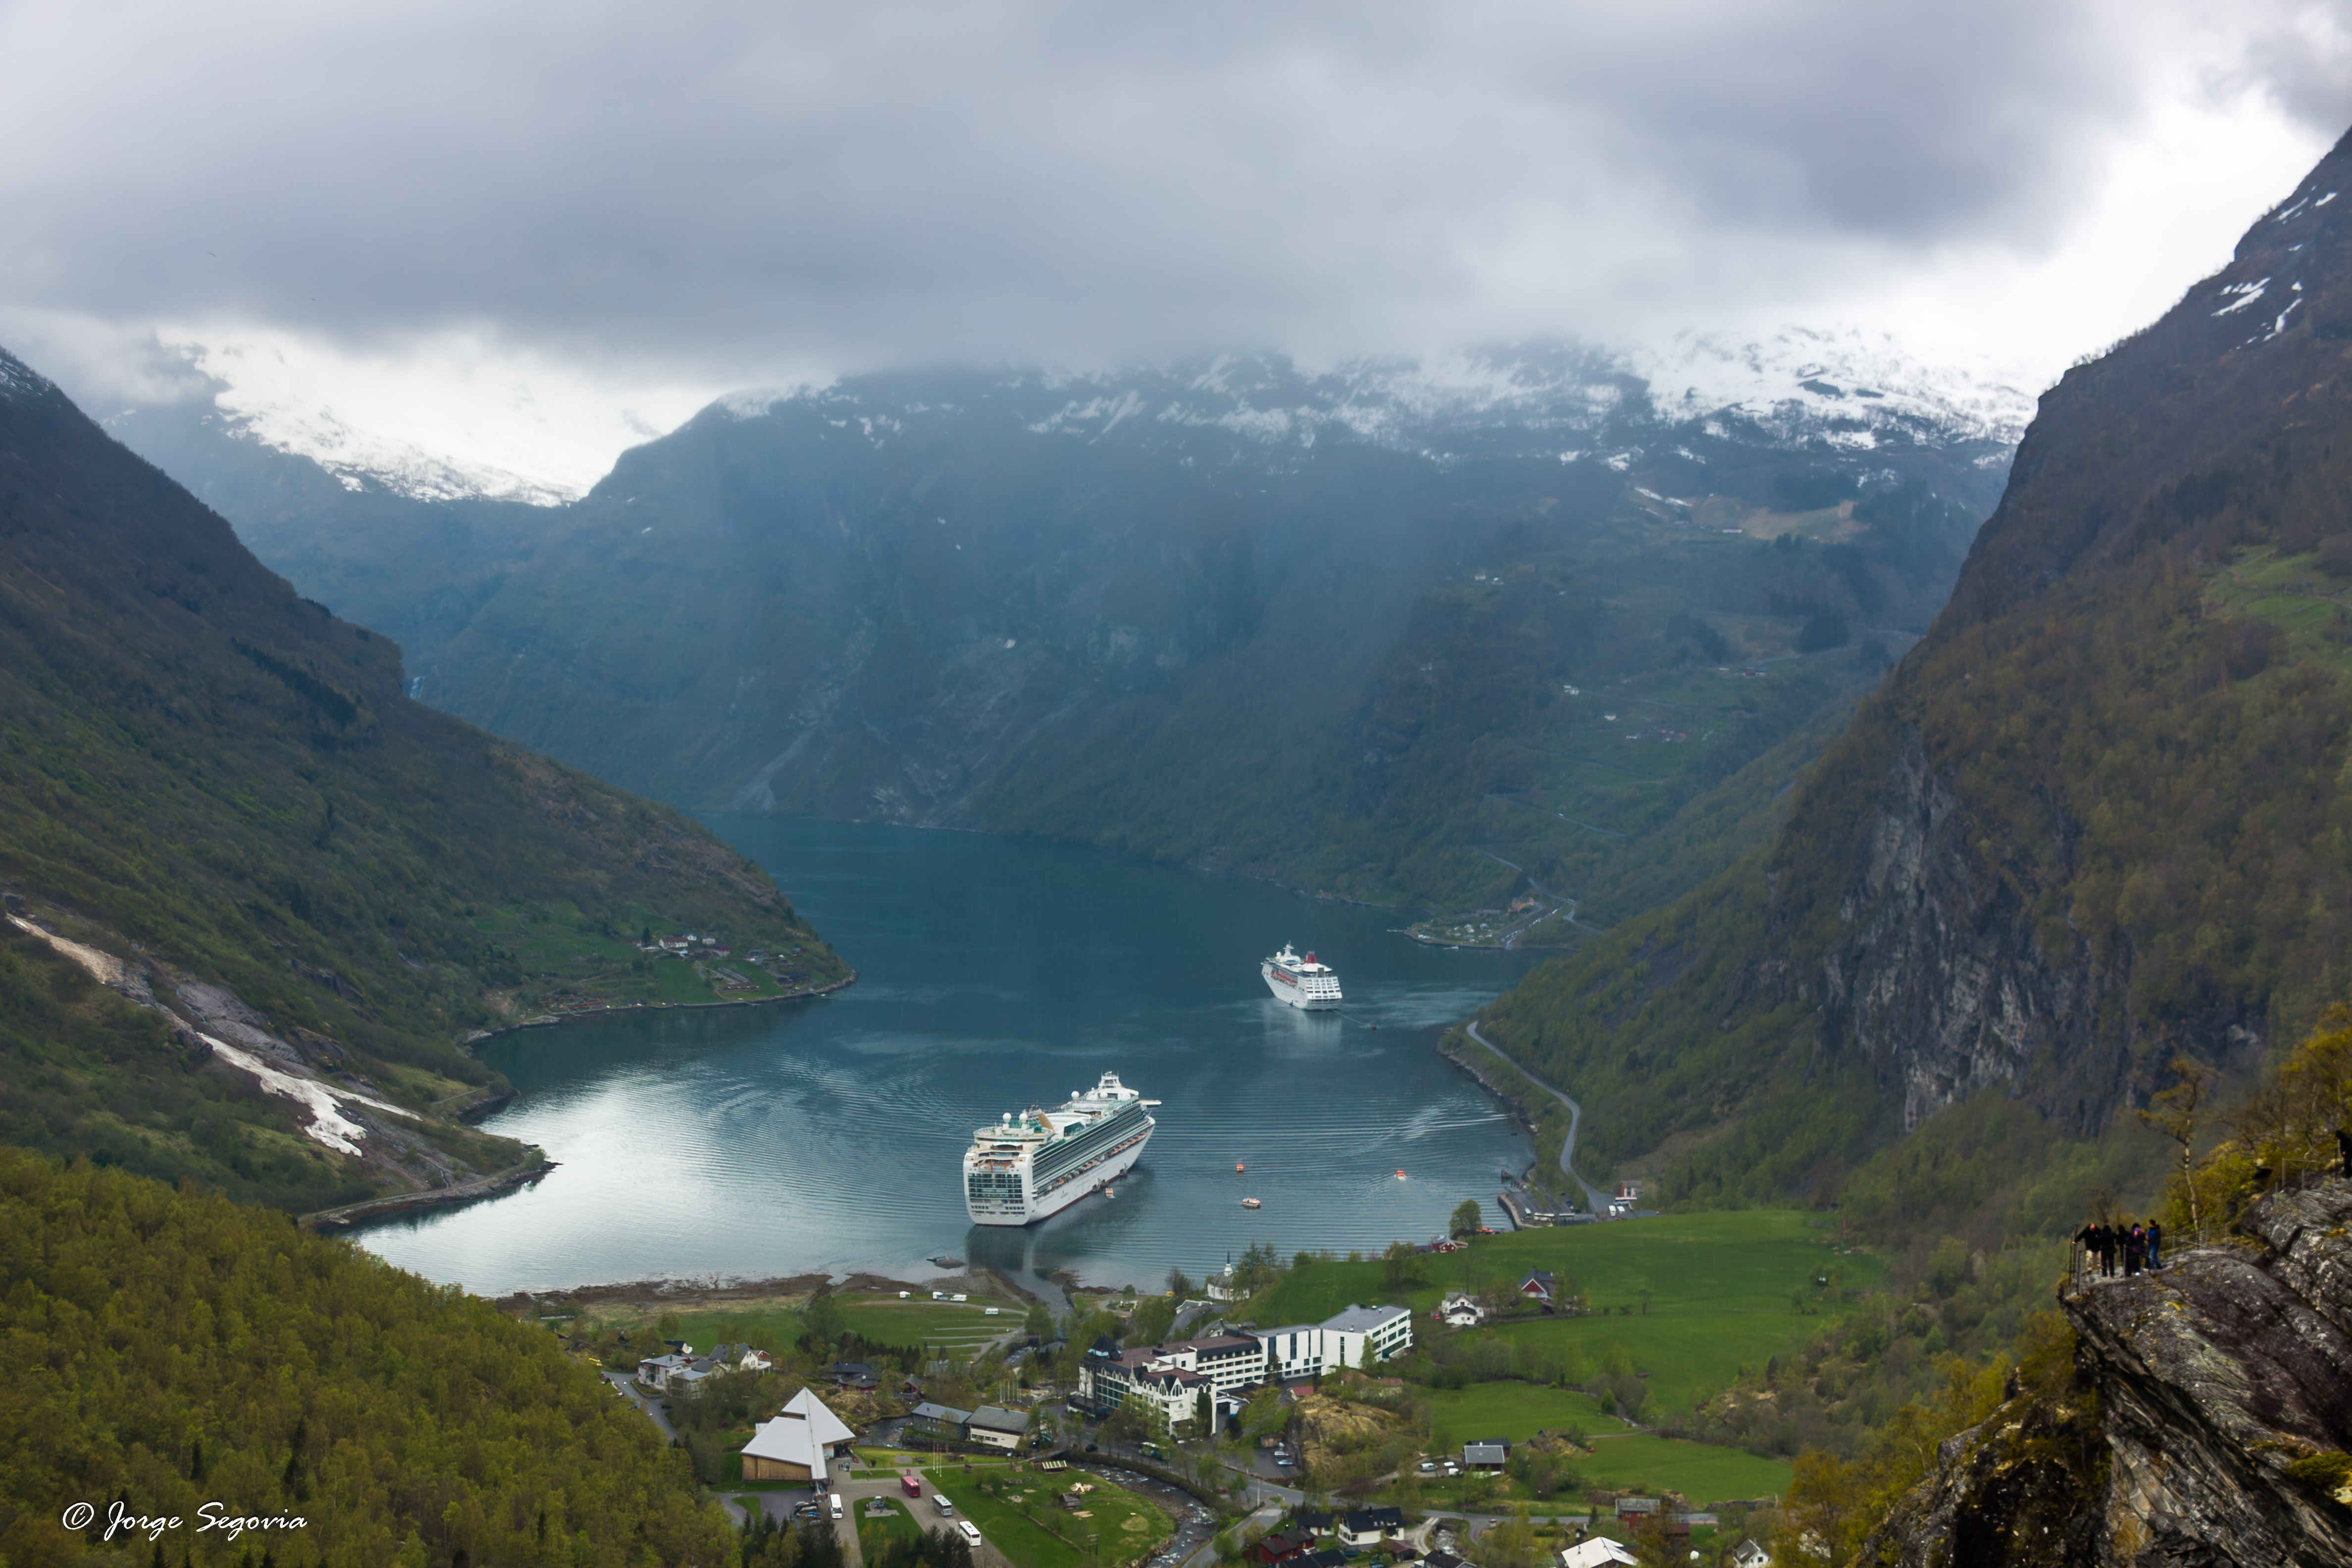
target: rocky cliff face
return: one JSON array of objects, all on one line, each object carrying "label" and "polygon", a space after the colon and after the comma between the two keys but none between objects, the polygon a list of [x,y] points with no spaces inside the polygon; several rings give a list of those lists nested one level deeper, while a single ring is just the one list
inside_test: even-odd
[{"label": "rocky cliff face", "polygon": [[[1505,1036],[1563,1079],[1604,1090],[1591,1106],[1607,1152],[1675,1165],[1688,1192],[1799,1188],[1987,1089],[2029,1102],[2056,1134],[2095,1136],[2164,1087],[2179,1055],[2242,1070],[2352,985],[2352,146],[2340,146],[2245,237],[2231,267],[2194,287],[2173,311],[2045,394],[1999,507],[1976,541],[1948,606],[1800,788],[1768,860],[1648,923],[1635,922],[1497,1009]],[[1675,1096],[1616,1064],[1697,1055],[1710,1067]],[[1806,1102],[1824,1074],[1869,1095],[1840,1094],[1841,1126]],[[1740,1114],[1773,1121],[1746,1152],[1710,1134]],[[1755,1087],[1727,1105],[1725,1075]]]},{"label": "rocky cliff face", "polygon": [[2352,1563],[2352,1184],[2339,1179],[2268,1196],[2251,1209],[2241,1237],[2187,1253],[2158,1274],[2075,1282],[2061,1297],[2079,1343],[2073,1387],[2021,1396],[1942,1446],[1936,1472],[1905,1500],[1865,1545],[1862,1560],[1919,1568],[2271,1568]]}]

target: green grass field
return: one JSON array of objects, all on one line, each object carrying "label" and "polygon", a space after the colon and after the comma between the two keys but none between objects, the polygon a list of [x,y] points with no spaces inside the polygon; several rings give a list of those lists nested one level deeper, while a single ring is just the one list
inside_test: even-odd
[{"label": "green grass field", "polygon": [[[925,1344],[963,1355],[1022,1324],[1018,1304],[990,1299],[964,1304],[936,1303],[924,1299],[900,1302],[894,1295],[875,1292],[840,1295],[844,1324],[869,1341],[910,1346]],[[742,1342],[775,1352],[794,1344],[803,1331],[801,1313],[790,1307],[753,1305],[739,1308],[716,1308],[674,1313],[677,1331],[671,1335],[700,1348],[722,1342]],[[608,1310],[582,1317],[577,1327],[593,1331],[611,1326],[631,1331],[656,1321],[661,1313]],[[987,1305],[1000,1305],[1003,1314],[993,1318],[983,1315]]]},{"label": "green grass field", "polygon": [[[1669,1488],[1703,1501],[1778,1495],[1787,1487],[1790,1466],[1735,1448],[1682,1441],[1630,1430],[1621,1419],[1601,1414],[1594,1398],[1580,1393],[1514,1383],[1486,1383],[1461,1389],[1428,1391],[1437,1452],[1454,1453],[1465,1441],[1486,1436],[1521,1442],[1543,1430],[1580,1432],[1593,1444],[1595,1454],[1576,1458],[1573,1468],[1591,1484],[1615,1489]],[[1458,1483],[1422,1480],[1423,1508],[1461,1507],[1468,1500]],[[1515,1486],[1506,1485],[1489,1496],[1496,1504],[1522,1500]],[[1536,1502],[1538,1513],[1556,1504]]]},{"label": "green grass field", "polygon": [[507,951],[527,976],[519,993],[534,1003],[562,1012],[582,999],[622,1005],[643,1003],[698,1004],[772,997],[805,988],[809,981],[808,961],[787,951],[756,965],[738,948],[726,958],[688,959],[644,953],[634,940],[646,929],[666,933],[668,922],[639,909],[614,921],[613,935],[583,929],[575,910],[505,909],[477,918],[472,925],[483,940]]},{"label": "green grass field", "polygon": [[[1320,1321],[1352,1302],[1403,1301],[1423,1314],[1448,1289],[1516,1282],[1535,1268],[1559,1275],[1564,1289],[1580,1287],[1597,1311],[1586,1317],[1539,1319],[1469,1331],[1522,1335],[1581,1346],[1595,1365],[1612,1343],[1622,1343],[1639,1369],[1651,1373],[1653,1397],[1666,1406],[1685,1407],[1736,1375],[1740,1366],[1788,1350],[1820,1329],[1824,1315],[1850,1310],[1812,1283],[1832,1268],[1846,1291],[1873,1289],[1885,1276],[1880,1258],[1833,1252],[1833,1233],[1815,1215],[1795,1211],[1748,1211],[1692,1215],[1528,1231],[1477,1239],[1468,1251],[1423,1257],[1429,1283],[1401,1293],[1386,1289],[1380,1262],[1318,1264],[1294,1269],[1270,1295],[1252,1303],[1249,1315],[1263,1324]],[[1447,1332],[1421,1318],[1415,1336]],[[1807,1299],[1806,1314],[1793,1308],[1792,1292]]]},{"label": "green grass field", "polygon": [[[960,1468],[941,1467],[925,1473],[975,1524],[990,1542],[1021,1568],[1076,1568],[1087,1554],[1086,1543],[1095,1543],[1104,1568],[1139,1561],[1171,1534],[1174,1527],[1164,1511],[1149,1500],[1076,1471],[1047,1477],[1034,1472],[1000,1470],[992,1477],[983,1470],[969,1475]],[[1094,1486],[1085,1500],[1086,1520],[1061,1510],[1055,1499],[1075,1480]],[[1000,1480],[1004,1484],[1001,1495],[992,1495],[982,1487]],[[1044,1515],[1045,1526],[1029,1517],[1026,1510]]]},{"label": "green grass field", "polygon": [[1642,1433],[1593,1436],[1594,1455],[1578,1458],[1575,1468],[1592,1483],[1617,1490],[1639,1489],[1652,1495],[1664,1489],[1676,1489],[1699,1503],[1781,1496],[1792,1474],[1791,1465],[1732,1448]]},{"label": "green grass field", "polygon": [[[966,1352],[1022,1326],[1024,1314],[1017,1303],[994,1298],[977,1299],[968,1303],[936,1303],[920,1295],[904,1302],[892,1296],[877,1293],[840,1296],[845,1326],[871,1341],[902,1345],[929,1344]],[[985,1307],[999,1306],[1000,1316],[986,1317]]]},{"label": "green grass field", "polygon": [[927,1526],[911,1515],[904,1500],[890,1499],[891,1516],[886,1520],[866,1518],[866,1504],[862,1501],[847,1504],[856,1519],[857,1537],[862,1556],[868,1562],[889,1541],[895,1538],[916,1540],[926,1532]]},{"label": "green grass field", "polygon": [[1542,1430],[1559,1431],[1571,1428],[1588,1434],[1625,1429],[1616,1417],[1601,1415],[1594,1397],[1579,1392],[1507,1382],[1477,1384],[1457,1390],[1428,1390],[1422,1393],[1431,1408],[1433,1442],[1439,1452],[1451,1452],[1467,1441],[1492,1437],[1520,1443]]}]

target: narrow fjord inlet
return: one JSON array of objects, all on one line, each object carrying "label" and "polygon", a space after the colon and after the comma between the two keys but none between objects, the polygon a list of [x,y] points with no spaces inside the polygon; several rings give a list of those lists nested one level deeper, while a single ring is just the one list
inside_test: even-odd
[{"label": "narrow fjord inlet", "polygon": [[[1174,1266],[1202,1274],[1254,1243],[1343,1252],[1439,1234],[1465,1197],[1493,1203],[1498,1172],[1525,1166],[1530,1144],[1495,1098],[1433,1051],[1437,1032],[1509,987],[1537,954],[1430,949],[1396,932],[1397,912],[1304,900],[1262,883],[964,834],[791,819],[717,818],[710,825],[781,879],[818,927],[858,955],[859,983],[821,1001],[625,1016],[502,1036],[482,1052],[521,1092],[486,1129],[542,1146],[559,1166],[544,1182],[499,1201],[362,1230],[361,1244],[429,1278],[486,1293],[654,1277],[775,1276],[819,1268],[920,1275],[942,1254],[1032,1274],[1066,1268],[1093,1283],[1152,1282]],[[964,1162],[975,1129],[1032,1104],[1050,1107],[1108,1072],[1162,1103],[1142,1158],[1105,1199],[1095,1174],[1036,1204],[1052,1216],[1023,1228],[971,1223]],[[1282,1005],[1255,971],[1285,941],[1345,960],[1350,978],[1346,1015]]]},{"label": "narrow fjord inlet", "polygon": [[2352,1568],[2352,0],[2165,8],[2101,3],[1117,6],[212,6],[12,0],[0,112],[0,1568]]}]

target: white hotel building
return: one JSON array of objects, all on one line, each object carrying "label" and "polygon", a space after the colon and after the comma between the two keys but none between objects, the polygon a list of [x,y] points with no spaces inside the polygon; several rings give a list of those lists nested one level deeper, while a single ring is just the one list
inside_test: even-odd
[{"label": "white hotel building", "polygon": [[1231,1332],[1209,1338],[1129,1350],[1114,1356],[1091,1352],[1080,1363],[1077,1402],[1105,1414],[1127,1403],[1149,1408],[1162,1425],[1200,1415],[1213,1424],[1242,1407],[1249,1389],[1265,1383],[1293,1381],[1362,1365],[1367,1343],[1374,1362],[1387,1361],[1412,1345],[1412,1314],[1406,1307],[1350,1307],[1320,1325],[1294,1325],[1265,1332]]}]

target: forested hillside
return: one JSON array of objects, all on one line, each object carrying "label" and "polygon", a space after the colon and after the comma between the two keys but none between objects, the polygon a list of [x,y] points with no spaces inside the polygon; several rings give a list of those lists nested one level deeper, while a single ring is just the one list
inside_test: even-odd
[{"label": "forested hillside", "polygon": [[[411,1564],[721,1563],[732,1545],[725,1516],[698,1492],[685,1454],[667,1450],[640,1413],[559,1349],[550,1332],[502,1317],[487,1302],[400,1272],[347,1244],[306,1237],[280,1215],[178,1191],[151,1180],[0,1149],[0,1249],[9,1285],[0,1339],[12,1374],[0,1382],[0,1561],[22,1568],[76,1563]],[[179,1523],[109,1531],[117,1503],[128,1515]],[[274,1521],[239,1531],[214,1522],[222,1518]],[[68,1510],[86,1502],[95,1514],[68,1530]]]},{"label": "forested hillside", "polygon": [[[417,695],[506,736],[681,805],[941,824],[1073,841],[1376,901],[1479,902],[1533,880],[1573,897],[1753,757],[1842,713],[1939,607],[2007,460],[2007,433],[1979,417],[1800,367],[1769,408],[1670,399],[1594,355],[1529,353],[1483,366],[1476,397],[1363,372],[1311,374],[1278,360],[1232,361],[1093,377],[969,373],[865,376],[792,396],[731,398],[623,458],[588,497],[544,522],[516,505],[409,501],[258,447],[201,414],[143,411],[116,426],[226,508],[255,549],[312,595],[409,644]],[[1681,832],[1680,865],[1718,866],[1789,775],[1780,769],[1760,794]]]},{"label": "forested hillside", "polygon": [[1979,535],[1948,608],[1801,787],[1778,841],[1694,895],[1536,974],[1493,1010],[1486,1030],[1582,1096],[1590,1165],[1650,1169],[1674,1200],[1844,1194],[1916,1226],[1932,1215],[1993,1233],[2021,1222],[2064,1224],[2084,1194],[2116,1177],[2116,1131],[2176,1077],[2179,1058],[2242,1076],[2347,987],[2347,924],[2352,914],[2352,231],[2336,193],[2352,189],[2352,157],[2342,144],[2247,235],[2232,262],[2154,325],[2072,372],[2043,398],[2000,507]]},{"label": "forested hillside", "polygon": [[499,1079],[460,1049],[465,1036],[595,985],[572,949],[633,947],[648,926],[683,926],[791,954],[796,984],[812,987],[846,973],[764,874],[683,816],[491,737],[404,697],[399,648],[304,600],[253,559],[221,519],[91,424],[52,384],[0,353],[0,830],[8,921],[0,936],[0,1141],[94,1158],[297,1207],[459,1181],[513,1163],[522,1151],[462,1129],[446,1114],[498,1089]]}]

